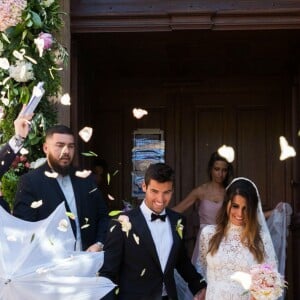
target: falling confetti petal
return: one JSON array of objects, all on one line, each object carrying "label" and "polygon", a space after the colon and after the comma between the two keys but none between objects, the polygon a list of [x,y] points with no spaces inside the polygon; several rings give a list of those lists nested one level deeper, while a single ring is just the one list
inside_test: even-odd
[{"label": "falling confetti petal", "polygon": [[110,232],[112,232],[116,226],[117,225],[113,225],[110,229]]},{"label": "falling confetti petal", "polygon": [[223,157],[230,163],[232,163],[234,160],[235,155],[234,150],[233,148],[229,146],[224,145],[222,146],[218,149],[218,154]]},{"label": "falling confetti petal", "polygon": [[15,236],[11,235],[9,236],[7,236],[7,240],[10,241],[14,242],[18,240],[17,239]]},{"label": "falling confetti petal", "polygon": [[96,191],[98,188],[97,187],[95,188],[88,192],[90,193],[90,194]]},{"label": "falling confetti petal", "polygon": [[109,194],[107,195],[109,200],[115,200],[115,198],[111,195]]},{"label": "falling confetti petal", "polygon": [[68,93],[67,93],[62,96],[60,101],[62,105],[71,105],[70,97]]},{"label": "falling confetti petal", "polygon": [[98,156],[95,152],[91,151],[82,153],[80,153],[84,156],[90,157],[94,156],[92,157],[97,157]]},{"label": "falling confetti petal", "polygon": [[249,290],[249,289],[251,285],[251,275],[247,273],[243,272],[235,272],[230,278],[238,282],[242,285],[245,290]]},{"label": "falling confetti petal", "polygon": [[133,237],[135,241],[137,244],[138,246],[139,244],[139,237],[135,234],[133,234]]},{"label": "falling confetti petal", "polygon": [[82,139],[84,142],[88,142],[90,139],[93,133],[93,128],[89,127],[85,127],[79,131],[79,135]]},{"label": "falling confetti petal", "polygon": [[148,115],[148,112],[146,110],[139,108],[134,108],[132,112],[133,112],[133,116],[137,119],[141,119],[144,115]]},{"label": "falling confetti petal", "polygon": [[76,219],[75,215],[71,212],[66,212],[66,214],[70,219],[75,220]]},{"label": "falling confetti petal", "polygon": [[142,271],[140,276],[142,277],[142,275],[143,277],[146,271],[145,267]]},{"label": "falling confetti petal", "polygon": [[43,201],[41,200],[37,201],[33,201],[31,204],[31,208],[34,208],[35,209],[43,205]]},{"label": "falling confetti petal", "polygon": [[22,148],[20,151],[20,154],[23,155],[27,155],[29,152],[26,148]]},{"label": "falling confetti petal", "polygon": [[66,232],[68,228],[68,221],[66,219],[62,219],[59,223],[58,227],[57,228],[59,231]]},{"label": "falling confetti petal", "polygon": [[59,174],[55,172],[53,172],[45,171],[44,173],[47,177],[52,178],[57,178]]},{"label": "falling confetti petal", "polygon": [[86,178],[87,177],[91,174],[91,170],[84,170],[82,171],[76,171],[75,175],[78,177],[82,178]]},{"label": "falling confetti petal", "polygon": [[120,214],[121,213],[123,212],[120,210],[114,210],[109,212],[109,216],[113,217]]},{"label": "falling confetti petal", "polygon": [[285,137],[280,135],[279,140],[281,150],[280,159],[281,161],[286,159],[292,157],[296,156],[296,152],[294,148],[291,145],[290,147]]},{"label": "falling confetti petal", "polygon": [[37,168],[46,162],[46,158],[44,157],[42,158],[40,158],[33,162],[31,162],[30,167],[30,168],[35,169]]},{"label": "falling confetti petal", "polygon": [[91,225],[89,224],[83,224],[85,225],[81,226],[81,229],[84,229],[89,227]]}]

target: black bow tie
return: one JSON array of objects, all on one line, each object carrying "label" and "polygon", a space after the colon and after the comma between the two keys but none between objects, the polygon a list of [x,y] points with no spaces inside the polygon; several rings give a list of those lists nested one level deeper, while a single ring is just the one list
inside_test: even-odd
[{"label": "black bow tie", "polygon": [[158,215],[158,214],[151,213],[151,221],[155,221],[155,220],[159,219],[164,222],[166,219],[167,214],[166,216],[166,214],[162,215]]}]

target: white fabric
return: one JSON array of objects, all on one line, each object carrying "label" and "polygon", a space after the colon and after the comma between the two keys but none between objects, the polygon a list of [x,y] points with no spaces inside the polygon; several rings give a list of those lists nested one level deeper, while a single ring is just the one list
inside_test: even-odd
[{"label": "white fabric", "polygon": [[[199,259],[203,274],[208,284],[206,294],[206,300],[213,300],[217,299],[228,300],[246,300],[250,299],[249,294],[244,294],[245,291],[240,283],[231,279],[231,276],[237,272],[242,272],[249,273],[252,266],[258,263],[248,248],[240,242],[240,238],[243,227],[230,224],[226,237],[223,238],[216,253],[212,256],[208,251],[208,247],[210,239],[215,233],[216,225],[209,225],[203,228],[200,238]],[[241,179],[249,181],[256,190],[259,199],[258,212],[258,219],[261,226],[260,234],[264,245],[265,253],[265,257],[264,262],[276,266],[276,257],[275,252],[262,210],[260,198],[257,188],[253,182],[246,178],[239,177],[239,178],[234,179],[230,185],[237,180]]]},{"label": "white fabric", "polygon": [[[276,207],[268,219],[267,224],[270,231],[271,236],[274,246],[275,250],[278,260],[278,270],[282,276],[285,276],[286,254],[287,246],[288,230],[291,220],[292,208],[290,204],[280,202]],[[279,300],[284,300],[284,295],[278,299]]]},{"label": "white fabric", "polygon": [[284,276],[285,274],[286,252],[287,245],[288,229],[289,224],[290,226],[292,210],[290,204],[286,203],[280,203],[273,211],[269,218],[268,217],[267,223],[271,236],[274,246],[275,250],[278,260],[278,269],[280,273]]},{"label": "white fabric", "polygon": [[14,300],[18,299],[27,300],[38,300],[42,299],[51,300],[83,300],[98,300],[115,287],[111,281],[105,278],[96,277],[96,273],[99,269],[103,262],[103,253],[77,252],[73,252],[75,240],[70,223],[66,215],[64,203],[61,203],[49,217],[43,220],[36,222],[30,222],[19,219],[9,214],[0,206],[0,300]]}]

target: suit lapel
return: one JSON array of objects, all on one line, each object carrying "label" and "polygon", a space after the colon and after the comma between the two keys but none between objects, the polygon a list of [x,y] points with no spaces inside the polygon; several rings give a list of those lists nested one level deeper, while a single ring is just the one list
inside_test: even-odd
[{"label": "suit lapel", "polygon": [[176,256],[176,251],[177,253],[179,246],[180,248],[180,238],[177,232],[176,233],[176,228],[178,220],[178,218],[168,209],[166,209],[166,212],[168,216],[170,222],[172,235],[173,239],[173,243],[171,249],[168,260],[166,265],[165,272],[167,271],[169,267],[174,266],[174,265],[173,261]]},{"label": "suit lapel", "polygon": [[141,239],[147,251],[149,252],[153,259],[156,264],[161,268],[160,262],[159,259],[153,239],[151,233],[144,216],[141,211],[139,207],[133,211],[132,212],[130,219],[136,233]]}]

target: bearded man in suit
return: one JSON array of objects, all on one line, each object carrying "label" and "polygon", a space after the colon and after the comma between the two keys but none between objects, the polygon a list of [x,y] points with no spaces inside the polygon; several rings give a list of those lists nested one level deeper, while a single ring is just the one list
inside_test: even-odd
[{"label": "bearded man in suit", "polygon": [[145,174],[143,189],[145,196],[144,200],[139,207],[121,215],[110,223],[104,249],[104,263],[100,271],[100,275],[109,278],[118,285],[118,290],[110,293],[103,299],[140,300],[178,299],[174,277],[175,267],[188,284],[196,300],[204,300],[206,283],[200,274],[196,272],[189,259],[186,252],[182,235],[183,229],[183,216],[167,208],[172,196],[173,191],[174,173],[171,167],[163,163],[151,164]]},{"label": "bearded man in suit", "polygon": [[102,250],[109,220],[107,208],[101,193],[96,185],[92,175],[86,176],[77,170],[72,165],[75,152],[75,148],[74,135],[69,127],[62,125],[56,125],[47,130],[43,149],[47,159],[45,164],[21,176],[18,186],[16,196],[13,212],[15,216],[28,221],[38,221],[47,218],[56,208],[63,201],[68,212],[72,213],[71,223],[76,241],[75,250],[100,251]]}]

